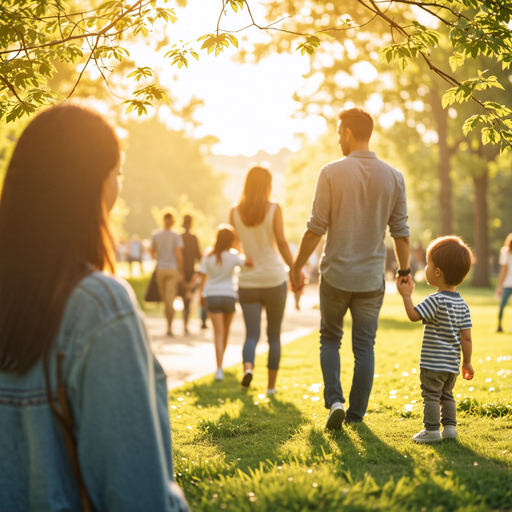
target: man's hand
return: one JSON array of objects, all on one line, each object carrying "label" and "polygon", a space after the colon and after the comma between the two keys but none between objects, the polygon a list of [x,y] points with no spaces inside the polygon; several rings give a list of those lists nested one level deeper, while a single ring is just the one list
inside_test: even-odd
[{"label": "man's hand", "polygon": [[397,277],[396,283],[398,291],[402,297],[411,297],[412,294],[415,288],[415,284],[410,276],[403,277]]},{"label": "man's hand", "polygon": [[463,379],[468,380],[472,380],[474,376],[474,370],[471,363],[463,363],[462,365],[462,369]]},{"label": "man's hand", "polygon": [[297,293],[301,291],[304,287],[306,283],[305,282],[305,277],[302,271],[300,270],[297,271],[295,265],[290,269],[289,274],[290,282],[292,291]]}]

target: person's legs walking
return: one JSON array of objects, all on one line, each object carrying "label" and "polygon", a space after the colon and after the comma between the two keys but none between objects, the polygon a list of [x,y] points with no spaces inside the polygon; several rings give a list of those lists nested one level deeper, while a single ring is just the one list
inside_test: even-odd
[{"label": "person's legs walking", "polygon": [[512,294],[512,288],[503,288],[502,292],[502,296],[501,298],[498,319],[498,331],[502,332],[502,321],[504,310],[505,307],[509,299]]},{"label": "person's legs walking", "polygon": [[223,357],[224,353],[224,335],[225,337],[224,328],[224,317],[223,313],[215,313],[211,312],[210,314],[213,327],[214,335],[214,341],[216,356],[217,368],[222,368]]},{"label": "person's legs walking", "polygon": [[163,277],[162,282],[163,292],[162,297],[164,301],[165,307],[165,312],[167,320],[168,328],[168,334],[172,336],[172,323],[174,315],[174,307],[173,303],[176,296],[178,283],[177,276],[177,269],[161,269],[163,272]]},{"label": "person's legs walking", "polygon": [[328,410],[336,402],[345,403],[340,380],[340,361],[339,350],[341,346],[341,340],[343,336],[343,321],[349,305],[351,297],[351,293],[342,291],[335,288],[328,284],[326,280],[322,277],[320,285],[320,304],[321,316],[320,339],[320,359],[324,382],[324,394],[325,406]]},{"label": "person's legs walking", "polygon": [[254,367],[254,363],[256,346],[260,338],[262,303],[260,298],[258,289],[239,289],[239,299],[243,314],[246,328],[246,337],[242,354],[243,354],[244,378],[241,384],[247,388],[252,379],[252,371]]},{"label": "person's legs walking", "polygon": [[349,398],[349,406],[346,416],[345,422],[361,422],[366,412],[367,406],[373,383],[374,373],[374,347],[379,315],[383,303],[384,289],[373,292],[357,293],[352,294],[350,309],[353,321],[352,330],[352,347],[355,361],[352,385]]},{"label": "person's legs walking", "polygon": [[229,314],[224,314],[223,318],[224,322],[224,329],[223,350],[223,356],[227,347],[229,336],[231,323],[234,316],[234,313],[227,313]]},{"label": "person's legs walking", "polygon": [[268,385],[267,389],[274,391],[281,354],[281,344],[280,340],[281,334],[281,326],[284,315],[286,305],[287,289],[287,284],[285,281],[281,286],[262,290],[262,297],[266,312],[267,320],[267,334],[269,346],[268,363]]}]

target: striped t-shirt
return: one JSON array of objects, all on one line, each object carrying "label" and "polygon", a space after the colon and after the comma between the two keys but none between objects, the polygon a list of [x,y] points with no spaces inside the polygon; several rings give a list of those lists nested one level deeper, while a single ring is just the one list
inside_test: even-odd
[{"label": "striped t-shirt", "polygon": [[439,372],[459,373],[460,361],[460,338],[461,330],[472,328],[469,308],[458,292],[441,291],[428,296],[419,304],[415,308],[422,318],[424,325],[424,330],[420,361],[420,367]]}]

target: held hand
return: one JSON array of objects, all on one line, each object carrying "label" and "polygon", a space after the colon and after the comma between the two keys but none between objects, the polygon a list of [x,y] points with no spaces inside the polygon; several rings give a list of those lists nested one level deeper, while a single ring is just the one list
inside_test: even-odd
[{"label": "held hand", "polygon": [[497,298],[501,297],[503,289],[501,285],[499,286],[497,286],[494,296]]},{"label": "held hand", "polygon": [[290,280],[291,288],[293,292],[299,292],[303,289],[305,282],[304,284],[305,278],[303,272],[299,270],[298,271],[293,267],[291,267],[289,272],[289,276]]},{"label": "held hand", "polygon": [[474,376],[474,370],[471,364],[472,363],[463,363],[462,368],[463,379],[468,380],[472,380]]},{"label": "held hand", "polygon": [[183,282],[185,278],[184,279],[184,274],[183,272],[179,272],[178,276],[178,280],[179,282]]},{"label": "held hand", "polygon": [[415,285],[410,275],[405,277],[398,277],[396,281],[397,289],[402,297],[410,297],[415,289]]},{"label": "held hand", "polygon": [[245,266],[249,267],[250,268],[254,268],[254,263],[253,259],[249,258],[246,258],[245,261]]},{"label": "held hand", "polygon": [[202,296],[200,298],[200,305],[204,307],[206,307],[206,298]]}]

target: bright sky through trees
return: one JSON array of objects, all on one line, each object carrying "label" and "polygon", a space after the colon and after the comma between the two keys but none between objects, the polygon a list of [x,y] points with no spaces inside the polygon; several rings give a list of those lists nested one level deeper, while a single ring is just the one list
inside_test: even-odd
[{"label": "bright sky through trees", "polygon": [[[232,58],[238,51],[233,47],[217,57],[202,55],[199,63],[190,58],[188,68],[170,67],[170,62],[142,45],[137,50],[130,48],[130,55],[137,60],[137,66],[149,65],[161,69],[160,83],[184,104],[194,95],[205,102],[194,117],[203,124],[194,134],[198,136],[214,134],[221,142],[213,147],[213,153],[233,155],[238,154],[252,155],[261,149],[274,154],[282,147],[299,149],[294,133],[305,133],[314,139],[325,130],[325,121],[320,116],[311,116],[305,119],[292,119],[298,105],[292,98],[294,92],[306,86],[306,80],[301,76],[309,70],[309,58],[297,52],[272,56],[261,61],[257,65],[235,63]],[[213,30],[212,22],[219,14],[219,2],[207,2],[194,0],[185,9],[175,9],[180,23],[166,26],[171,45]],[[254,28],[244,33],[248,40],[244,45],[263,41],[269,38],[266,33]],[[182,127],[181,120],[171,115],[168,107],[162,106],[160,112],[169,126],[177,128]],[[229,29],[229,20],[241,25],[240,14],[229,13],[222,26]],[[260,4],[255,4],[255,15],[263,16]]]}]

